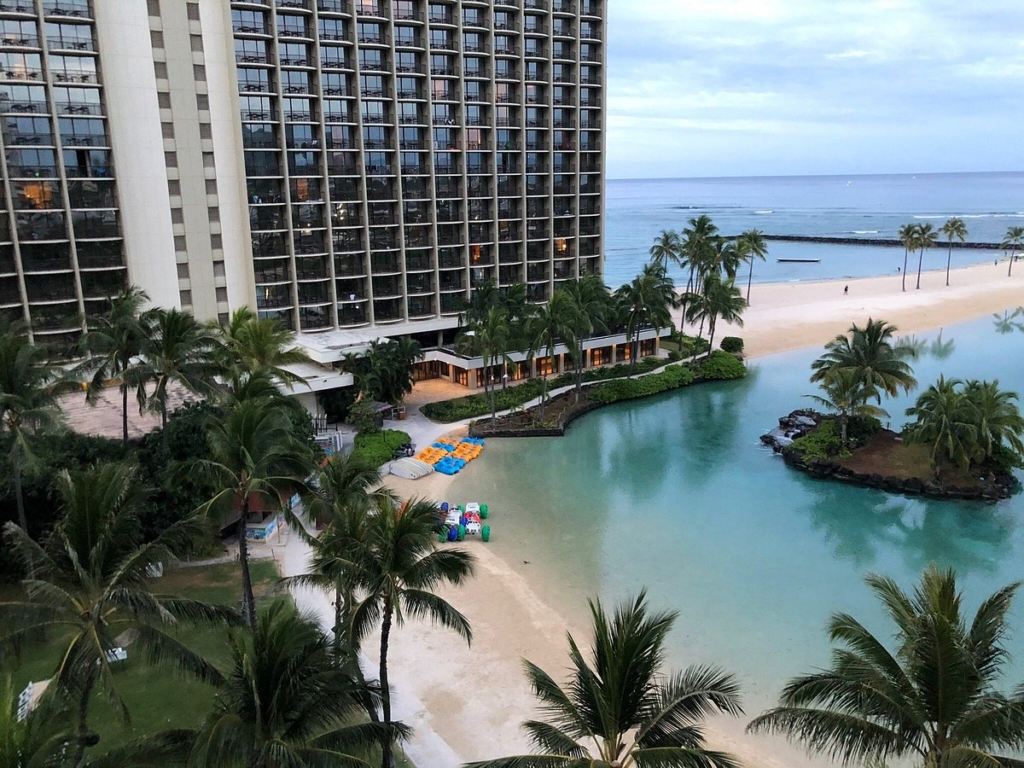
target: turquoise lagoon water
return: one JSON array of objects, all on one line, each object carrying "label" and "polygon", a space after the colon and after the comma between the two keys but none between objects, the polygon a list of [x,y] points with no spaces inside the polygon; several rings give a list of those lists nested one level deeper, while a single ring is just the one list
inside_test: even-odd
[{"label": "turquoise lagoon water", "polygon": [[[829,645],[823,628],[831,611],[848,611],[882,634],[889,628],[861,579],[869,571],[884,573],[910,589],[929,562],[955,567],[970,604],[1009,582],[1024,578],[1024,494],[994,505],[913,499],[811,479],[789,469],[757,440],[784,413],[807,404],[809,364],[819,350],[806,350],[753,361],[746,381],[698,387],[596,412],[578,421],[562,439],[490,440],[482,460],[455,480],[453,498],[488,502],[493,510],[493,547],[528,578],[578,627],[584,618],[586,597],[617,599],[647,587],[653,605],[680,612],[671,640],[670,661],[677,665],[698,661],[720,664],[741,676],[748,715],[771,705],[788,677],[827,664]],[[1024,332],[1001,333],[990,318],[918,337],[928,345],[914,367],[921,383],[933,382],[938,375],[998,378],[1003,385],[1024,393]],[[1015,682],[1024,679],[1024,593],[1012,613]],[[886,402],[896,428],[910,399]]]}]

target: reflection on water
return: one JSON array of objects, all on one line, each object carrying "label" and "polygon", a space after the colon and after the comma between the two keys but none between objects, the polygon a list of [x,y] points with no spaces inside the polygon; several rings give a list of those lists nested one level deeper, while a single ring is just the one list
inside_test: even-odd
[{"label": "reflection on water", "polygon": [[1020,331],[1024,332],[1024,322],[1017,321],[1024,316],[1024,307],[1019,307],[1012,311],[1008,310],[1000,314],[993,314],[993,324],[997,333],[1002,334],[1008,334],[1016,331]]},{"label": "reflection on water", "polygon": [[[538,588],[560,605],[594,595],[614,599],[648,586],[653,605],[680,611],[679,629],[672,635],[671,662],[701,660],[721,664],[741,675],[749,712],[773,703],[786,679],[811,665],[827,663],[829,647],[823,628],[832,611],[843,610],[884,631],[884,618],[862,581],[865,571],[885,573],[908,587],[930,561],[956,568],[968,599],[976,599],[1024,576],[1024,495],[992,505],[912,499],[813,479],[791,470],[757,439],[783,415],[805,404],[811,363],[819,350],[806,350],[759,360],[745,381],[699,386],[595,412],[575,423],[564,438],[489,442],[483,458],[455,481],[454,497],[491,503],[495,550],[538,580]],[[925,387],[943,373],[949,377],[998,379],[1011,388],[1024,391],[1024,359],[1019,335],[999,333],[988,318],[921,337],[922,354],[914,362],[916,377]],[[897,430],[917,392],[884,403]],[[1011,614],[1011,627],[1024,634],[1024,596]]]}]

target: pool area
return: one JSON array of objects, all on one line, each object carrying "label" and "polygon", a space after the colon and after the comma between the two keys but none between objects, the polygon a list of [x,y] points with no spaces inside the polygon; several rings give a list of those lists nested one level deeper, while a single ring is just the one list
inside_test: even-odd
[{"label": "pool area", "polygon": [[[884,573],[911,589],[929,562],[955,568],[972,612],[980,598],[1024,576],[1024,493],[996,505],[914,499],[813,479],[790,469],[758,437],[793,409],[810,405],[809,363],[821,352],[814,348],[752,361],[746,380],[690,388],[598,411],[577,421],[563,438],[488,440],[486,460],[473,472],[456,478],[451,496],[488,502],[500,525],[490,546],[509,562],[522,563],[533,585],[574,620],[584,615],[586,597],[619,598],[646,587],[655,606],[680,612],[670,640],[670,664],[679,665],[697,661],[719,664],[740,675],[748,716],[773,704],[786,679],[827,663],[830,646],[823,628],[831,611],[847,611],[887,638],[888,627],[861,578],[868,572]],[[904,422],[903,411],[937,376],[999,379],[1001,386],[1024,394],[1024,332],[994,317],[918,337],[923,354],[913,364],[921,387],[910,396],[884,402],[895,430]],[[1011,649],[1020,649],[1024,631],[1024,597],[1021,593],[1011,615]],[[1006,684],[1024,680],[1024,654],[1017,652]]]}]

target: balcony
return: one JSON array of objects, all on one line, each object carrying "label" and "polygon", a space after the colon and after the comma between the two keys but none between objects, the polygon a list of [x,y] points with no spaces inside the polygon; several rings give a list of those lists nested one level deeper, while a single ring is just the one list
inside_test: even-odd
[{"label": "balcony", "polygon": [[347,0],[317,0],[317,8],[322,13],[327,13],[348,14],[349,12]]},{"label": "balcony", "polygon": [[435,314],[433,297],[422,296],[414,297],[408,299],[408,314],[410,319],[425,317],[431,317]]}]

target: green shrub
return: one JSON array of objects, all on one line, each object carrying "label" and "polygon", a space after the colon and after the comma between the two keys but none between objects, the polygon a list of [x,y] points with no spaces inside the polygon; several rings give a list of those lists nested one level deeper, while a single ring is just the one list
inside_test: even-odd
[{"label": "green shrub", "polygon": [[588,399],[599,403],[606,404],[653,395],[690,384],[694,379],[694,373],[689,368],[681,366],[672,366],[662,372],[641,378],[625,379],[616,379],[589,389],[587,395]]},{"label": "green shrub", "polygon": [[680,342],[680,350],[682,357],[687,358],[707,351],[709,347],[709,342],[703,338],[693,337],[682,335]]},{"label": "green shrub", "polygon": [[373,432],[357,434],[353,454],[362,457],[373,466],[380,466],[391,460],[395,450],[404,444],[410,442],[410,436],[405,432],[398,430],[380,430]]},{"label": "green shrub", "polygon": [[805,460],[818,459],[823,460],[833,458],[842,451],[841,432],[837,419],[828,419],[820,423],[817,429],[805,436],[794,440],[786,450],[800,453]]},{"label": "green shrub", "polygon": [[852,445],[861,445],[878,432],[882,430],[882,424],[880,420],[874,417],[864,416],[851,416],[848,421],[847,428],[848,439]]},{"label": "green shrub", "polygon": [[741,378],[746,375],[746,367],[744,363],[733,355],[722,351],[715,351],[708,357],[698,362],[696,371],[697,377],[706,380],[729,380]]},{"label": "green shrub", "polygon": [[726,336],[721,341],[720,346],[723,351],[732,354],[742,354],[744,347],[743,338],[731,336]]}]

